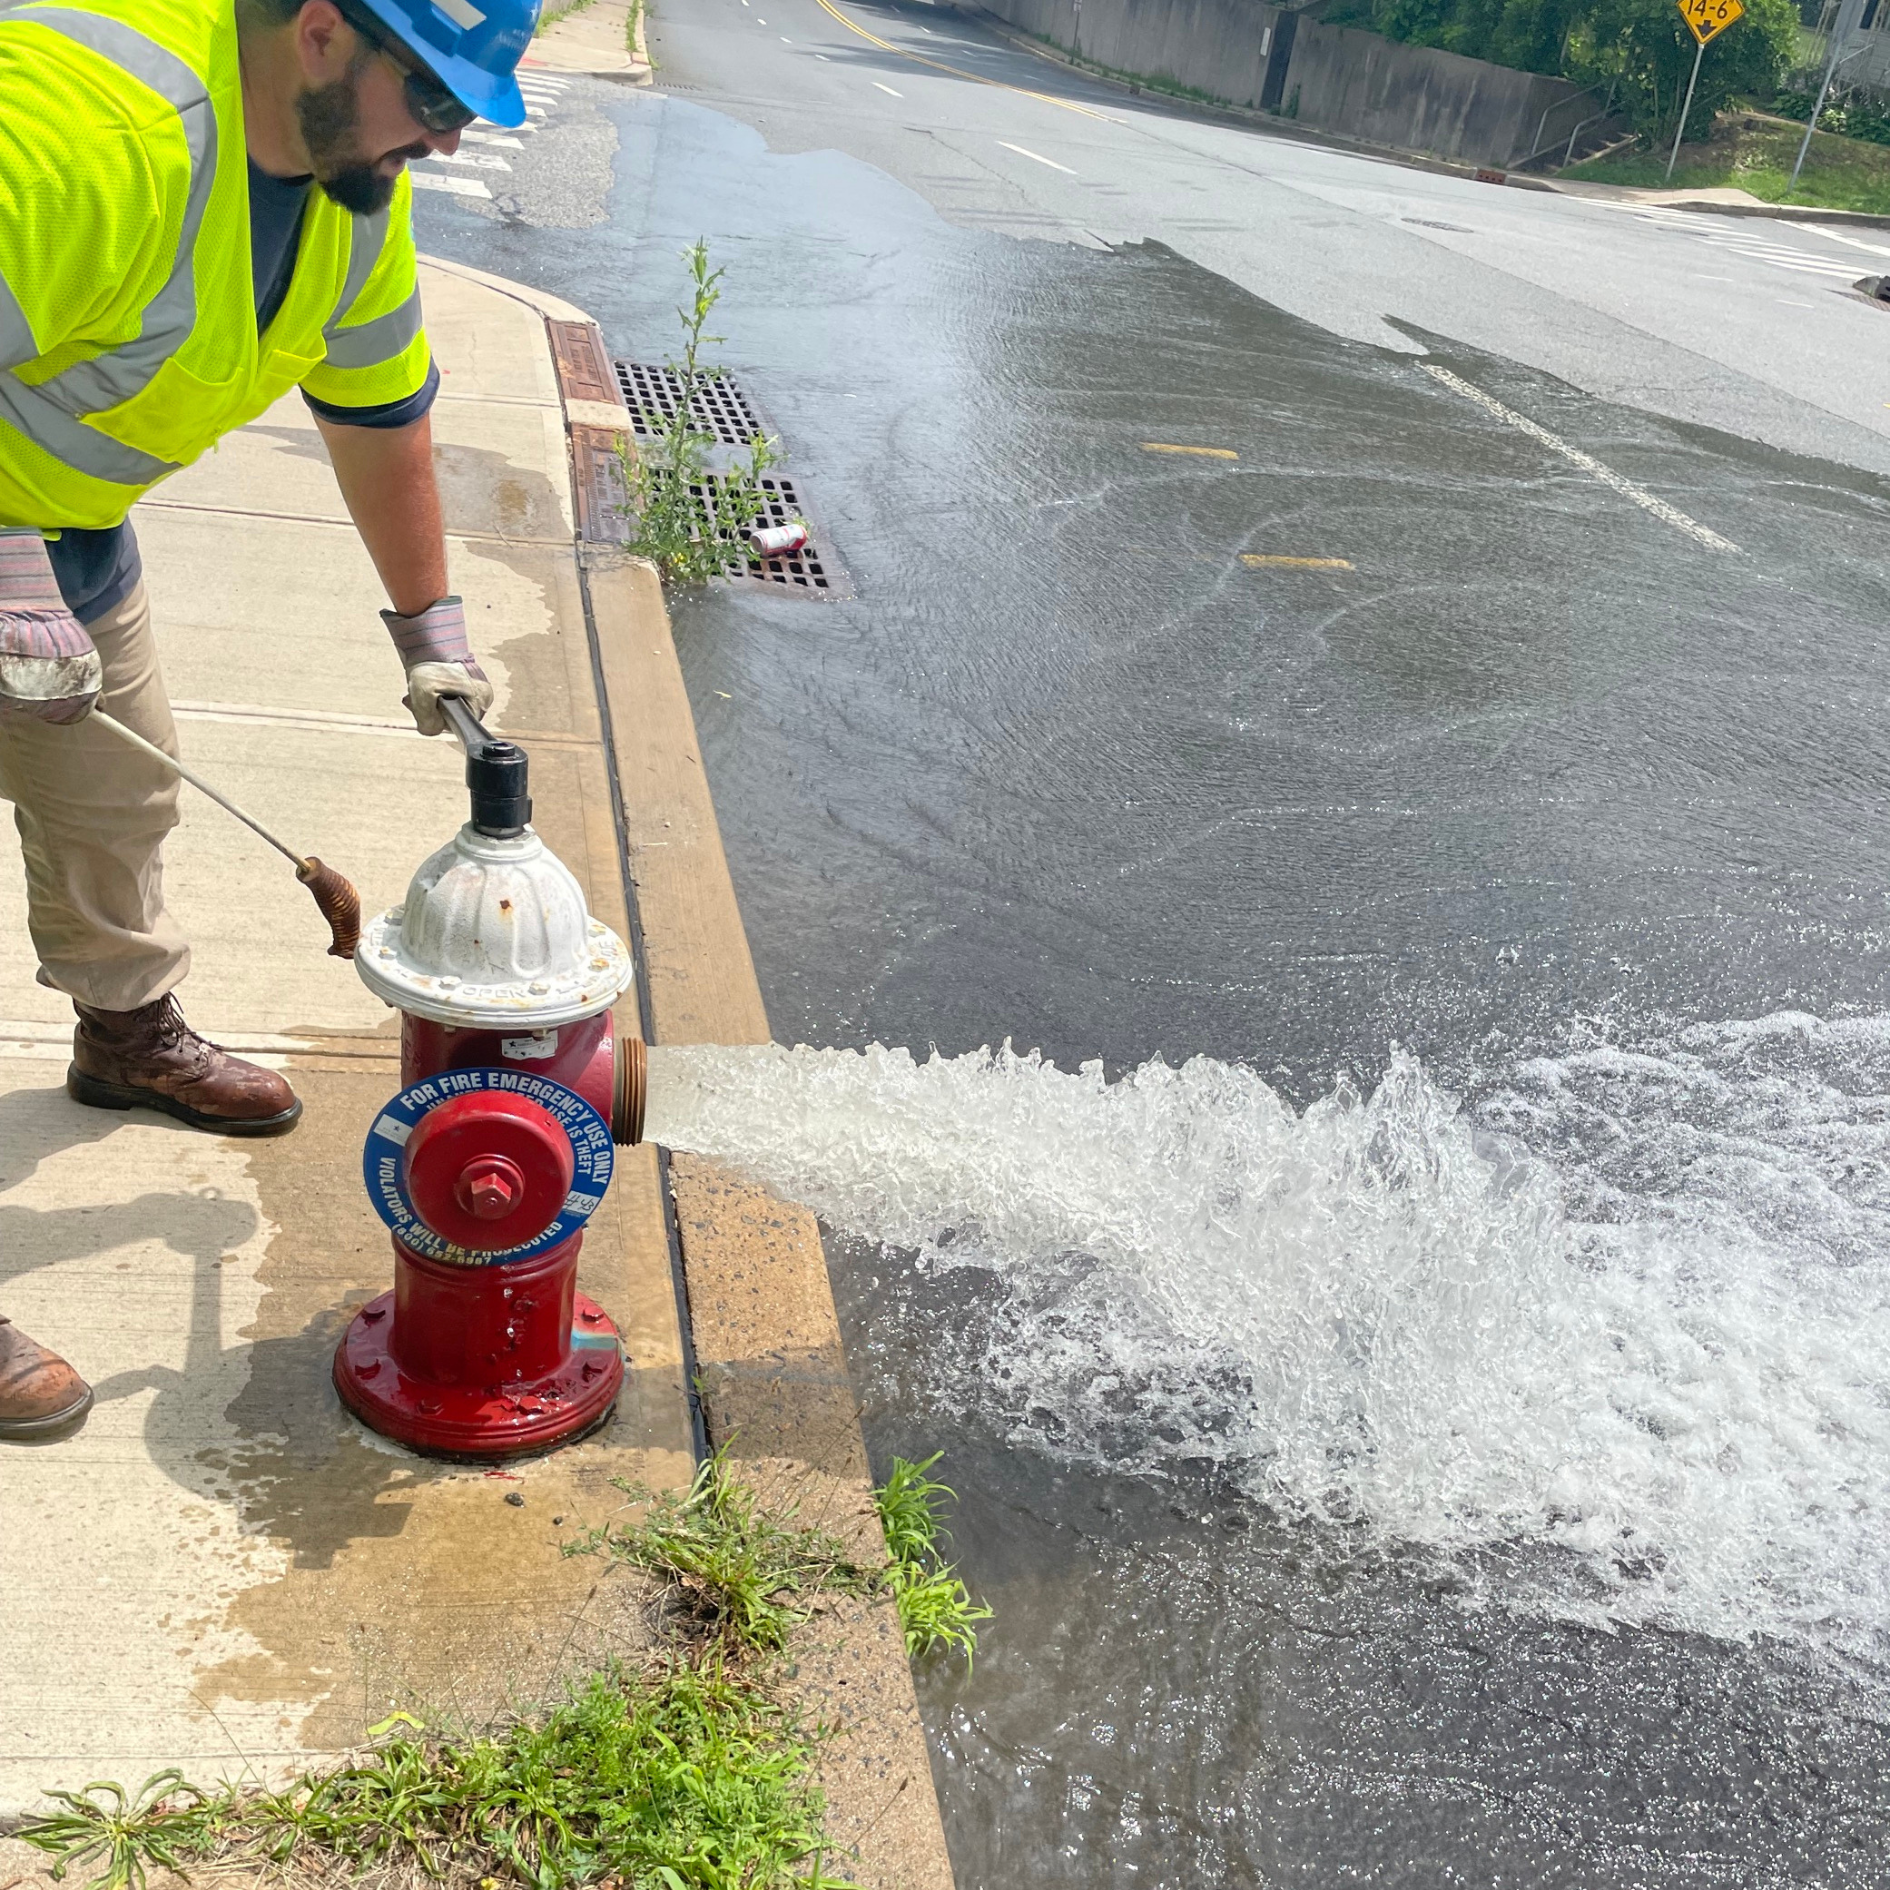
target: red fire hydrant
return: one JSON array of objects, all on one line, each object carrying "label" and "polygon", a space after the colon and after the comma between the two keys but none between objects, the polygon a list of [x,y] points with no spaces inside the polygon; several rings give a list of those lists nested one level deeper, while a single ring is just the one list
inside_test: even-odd
[{"label": "red fire hydrant", "polygon": [[633,982],[631,953],[610,929],[590,917],[579,883],[531,829],[526,757],[516,744],[490,737],[459,702],[446,706],[466,750],[472,819],[415,874],[404,904],[366,923],[355,963],[368,987],[402,1012],[402,1091],[381,1110],[367,1135],[363,1172],[371,1200],[394,1234],[395,1286],[359,1311],[335,1353],[334,1379],[342,1400],[369,1427],[427,1454],[490,1459],[538,1451],[583,1435],[605,1421],[621,1389],[624,1359],[614,1323],[574,1286],[584,1223],[603,1198],[617,1144],[641,1140],[643,1043],[615,1035],[611,1008]]}]

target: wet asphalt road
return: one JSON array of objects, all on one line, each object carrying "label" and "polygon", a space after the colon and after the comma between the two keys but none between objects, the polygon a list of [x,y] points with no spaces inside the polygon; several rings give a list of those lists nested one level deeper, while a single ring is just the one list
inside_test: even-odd
[{"label": "wet asphalt road", "polygon": [[[1396,1043],[1465,1088],[1584,1020],[1632,1034],[1795,1007],[1826,1016],[1880,1011],[1886,937],[1884,527],[1890,511],[1890,317],[1843,290],[1882,259],[1812,229],[1696,222],[1477,186],[1163,111],[1057,72],[935,8],[845,9],[881,46],[809,0],[670,0],[653,37],[668,95],[583,83],[539,89],[544,118],[479,197],[424,197],[422,246],[550,288],[596,313],[616,352],[657,360],[673,348],[683,244],[702,234],[730,275],[716,326],[860,595],[823,605],[725,591],[677,603],[677,634],[776,1035],[792,1041],[1039,1045],[1063,1062],[1203,1053],[1250,1062],[1302,1101],[1347,1067],[1372,1080]],[[972,1681],[933,1676],[927,1698],[961,1883],[1870,1883],[1889,1833],[1883,1712],[1790,1654],[1729,1653],[1674,1636],[1587,1637],[1459,1611],[1398,1568],[1323,1566],[1221,1489],[1102,1478],[1008,1446],[1004,1418],[927,1379],[928,1346],[982,1311],[847,1251],[836,1267],[876,1452],[946,1448],[968,1499],[958,1545],[1000,1618]],[[1586,466],[1420,365],[1426,361],[1588,459]]]}]

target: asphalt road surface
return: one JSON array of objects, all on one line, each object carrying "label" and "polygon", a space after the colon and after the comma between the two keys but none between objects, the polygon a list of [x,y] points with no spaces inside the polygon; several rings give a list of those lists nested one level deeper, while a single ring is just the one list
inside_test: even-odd
[{"label": "asphalt road surface", "polygon": [[[798,0],[667,0],[653,26],[656,90],[534,79],[534,126],[426,167],[422,246],[550,288],[594,312],[618,354],[655,362],[676,349],[683,245],[702,235],[728,276],[714,327],[857,598],[816,604],[733,585],[674,602],[679,642],[775,1033],[789,1042],[1039,1046],[1066,1066],[1202,1055],[1255,1068],[1306,1117],[1309,1163],[1326,1107],[1396,1071],[1360,1184],[1456,1171],[1429,1085],[1559,1192],[1573,1332],[1587,1280],[1633,1279],[1647,1357],[1518,1380],[1513,1425],[1473,1414],[1511,1359],[1404,1249],[1360,1238],[1335,1165],[1325,1268],[1366,1284],[1337,1352],[1360,1397],[1328,1460],[1335,1489],[1398,1484],[1399,1527],[1280,1476],[1279,1333],[1204,1351],[1167,1330],[1156,1294],[989,1255],[944,1268],[837,1242],[835,1273],[875,1454],[948,1452],[966,1575],[998,1608],[974,1673],[923,1676],[960,1883],[1874,1883],[1890,1833],[1885,1696],[1890,1061],[1884,527],[1890,515],[1890,315],[1849,290],[1890,256],[1890,235],[1649,211],[1464,182],[1169,108],[1071,75],[942,8]],[[1466,1558],[1487,1463],[1540,1484],[1537,1520]],[[1397,1419],[1462,1379],[1465,1414],[1414,1441]],[[1256,1276],[1252,1328],[1325,1315]],[[1611,1409],[1644,1443],[1585,1459],[1578,1441]],[[1613,1548],[1567,1534],[1598,1515],[1627,1519]]]}]

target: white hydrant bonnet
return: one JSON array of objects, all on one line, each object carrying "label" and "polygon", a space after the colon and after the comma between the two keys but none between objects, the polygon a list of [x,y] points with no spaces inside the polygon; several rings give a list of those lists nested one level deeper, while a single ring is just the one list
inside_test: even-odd
[{"label": "white hydrant bonnet", "polygon": [[390,1005],[440,1023],[465,1028],[495,1029],[521,1025],[538,1031],[572,1023],[606,1009],[630,986],[634,974],[630,951],[610,928],[591,917],[577,879],[530,828],[514,838],[493,837],[468,824],[417,869],[403,904],[366,922],[355,961],[364,983]]}]

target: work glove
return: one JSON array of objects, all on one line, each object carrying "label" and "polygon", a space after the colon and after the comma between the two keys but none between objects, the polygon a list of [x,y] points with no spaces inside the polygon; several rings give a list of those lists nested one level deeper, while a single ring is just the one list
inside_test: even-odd
[{"label": "work glove", "polygon": [[102,664],[94,643],[63,601],[41,533],[35,530],[0,528],[0,718],[30,718],[55,725],[80,721],[95,705],[102,686]]},{"label": "work glove", "polygon": [[493,687],[473,657],[468,640],[461,597],[448,595],[412,617],[386,610],[381,613],[406,671],[408,692],[404,700],[420,733],[431,737],[446,731],[439,704],[442,696],[461,696],[476,719],[483,717],[493,701]]}]

